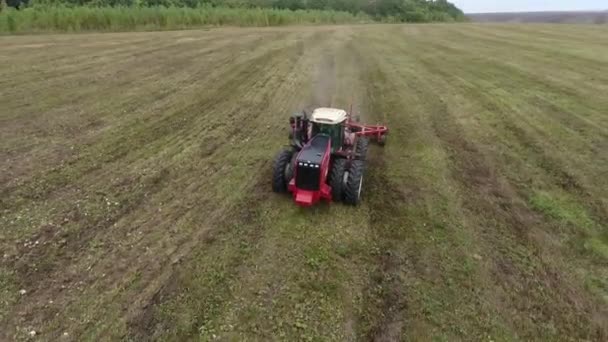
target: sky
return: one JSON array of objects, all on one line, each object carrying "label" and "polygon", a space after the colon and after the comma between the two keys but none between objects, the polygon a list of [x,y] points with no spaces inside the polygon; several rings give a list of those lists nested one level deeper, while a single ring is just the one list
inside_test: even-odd
[{"label": "sky", "polygon": [[466,13],[495,12],[516,12],[539,11],[581,10],[608,10],[608,0],[506,0],[450,0]]}]

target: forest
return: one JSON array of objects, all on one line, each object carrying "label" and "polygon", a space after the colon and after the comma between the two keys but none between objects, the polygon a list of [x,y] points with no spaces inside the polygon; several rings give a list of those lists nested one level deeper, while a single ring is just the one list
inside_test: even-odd
[{"label": "forest", "polygon": [[302,10],[315,10],[345,12],[355,15],[366,15],[377,21],[417,22],[461,21],[465,19],[463,12],[453,4],[446,0],[32,0],[0,0],[6,2],[3,8],[10,7],[17,9],[22,9],[30,7],[65,7],[69,8],[78,7],[148,7],[209,8],[247,8],[289,10],[293,11]]}]

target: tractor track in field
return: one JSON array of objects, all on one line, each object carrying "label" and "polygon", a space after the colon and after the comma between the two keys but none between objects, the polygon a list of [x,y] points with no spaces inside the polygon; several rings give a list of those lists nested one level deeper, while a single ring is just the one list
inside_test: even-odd
[{"label": "tractor track in field", "polygon": [[[533,157],[536,165],[542,169],[553,181],[556,185],[591,204],[591,210],[594,218],[606,225],[608,218],[606,215],[606,207],[602,204],[600,199],[593,195],[592,191],[588,188],[588,183],[583,183],[579,175],[576,174],[576,170],[564,165],[563,161],[547,152],[538,136],[542,134],[541,132],[531,132],[527,131],[513,121],[508,119],[505,115],[500,115],[500,120],[506,131],[511,132]],[[490,95],[485,94],[475,95],[484,106],[489,110],[497,113],[504,112],[504,109],[497,106]],[[550,112],[559,114],[562,110],[553,105]],[[571,122],[571,117],[568,122],[570,127],[575,126]],[[441,72],[444,77],[450,77],[449,74]],[[597,131],[598,135],[602,136],[603,132]],[[562,113],[557,117],[565,117]]]},{"label": "tractor track in field", "polygon": [[[222,244],[228,240],[249,246],[257,246],[263,236],[262,232],[270,227],[258,223],[263,214],[259,211],[259,207],[253,204],[268,198],[270,194],[271,161],[267,161],[261,165],[255,166],[265,171],[258,174],[249,194],[237,203],[233,207],[225,216],[231,218],[224,221],[216,228],[206,233],[202,250],[206,250],[210,248],[222,248]],[[154,339],[157,333],[162,336],[164,331],[172,327],[164,326],[167,322],[161,320],[162,316],[158,309],[158,305],[180,295],[175,292],[178,287],[180,275],[187,271],[190,263],[201,257],[198,253],[194,252],[179,263],[183,266],[173,272],[166,282],[156,291],[143,309],[129,320],[129,337],[138,340],[145,340]],[[230,296],[230,287],[242,277],[241,270],[245,263],[250,263],[253,256],[249,252],[230,255],[223,262],[229,263],[228,273],[223,273],[222,284],[216,284],[228,292],[219,291],[221,296]],[[174,337],[180,339],[189,338],[200,333],[200,327],[208,324],[207,320],[220,306],[217,297],[212,297],[208,300],[204,300],[201,304],[205,311],[197,320],[190,323],[186,329],[180,330]],[[334,72],[331,54],[324,54],[315,74],[320,77],[318,70],[323,69],[324,73],[322,77],[327,78],[332,76]],[[298,42],[296,56],[292,62],[297,63],[305,57],[302,45]],[[331,95],[333,91],[332,82],[320,81],[325,84],[326,96]],[[234,228],[243,226],[247,228],[241,234],[235,235]],[[313,101],[318,99],[317,95],[312,92]],[[246,128],[240,127],[238,132]],[[331,96],[326,98],[331,100]]]},{"label": "tractor track in field", "polygon": [[[42,340],[332,340],[341,341],[456,340],[606,340],[608,333],[606,301],[606,184],[600,176],[608,160],[600,153],[606,144],[605,100],[601,97],[607,78],[597,73],[608,67],[607,48],[586,36],[599,37],[606,30],[584,27],[481,27],[466,25],[373,25],[263,28],[139,33],[1,37],[0,82],[5,106],[0,106],[0,157],[8,161],[0,169],[0,341]],[[272,158],[285,143],[288,114],[320,105],[349,109],[350,104],[366,124],[386,123],[391,130],[386,147],[369,146],[361,205],[355,208],[335,203],[305,209],[296,207],[291,198],[270,192]]]},{"label": "tractor track in field", "polygon": [[[231,239],[237,244],[256,246],[263,237],[263,231],[269,227],[258,222],[263,215],[258,206],[253,204],[263,201],[271,194],[270,187],[272,160],[267,160],[260,165],[255,165],[256,169],[265,170],[256,175],[254,184],[250,185],[250,190],[245,190],[248,194],[222,216],[230,218],[222,221],[217,227],[205,233],[201,250],[204,251],[210,248],[222,248],[222,244]],[[162,324],[168,323],[161,320],[162,316],[157,305],[180,295],[176,291],[181,274],[188,271],[188,264],[193,262],[201,256],[196,252],[190,254],[184,254],[184,258],[180,260],[180,265],[186,265],[172,271],[163,284],[151,297],[143,309],[129,319],[128,324],[129,328],[128,337],[138,340],[156,339],[156,334],[162,335],[169,327]],[[216,284],[226,291],[223,295],[229,296],[231,284],[239,279],[243,263],[249,263],[252,256],[250,251],[246,253],[239,253],[229,256],[227,261],[229,272],[223,274],[222,284]],[[175,338],[182,339],[198,335],[201,326],[207,323],[206,318],[214,312],[207,312],[191,323],[189,329],[181,330]],[[230,135],[239,134],[248,130],[250,123],[256,122],[255,118],[264,114],[261,109],[242,127],[235,127]],[[298,42],[295,56],[291,59],[291,63],[298,64],[303,62],[305,52],[301,43]],[[219,308],[218,298],[213,296],[200,305],[206,308],[211,307]],[[264,100],[270,101],[270,97]]]},{"label": "tractor track in field", "polygon": [[[580,198],[585,202],[591,204],[591,211],[595,219],[605,225],[608,218],[606,205],[602,203],[600,196],[590,189],[592,182],[588,177],[582,177],[575,168],[548,151],[543,145],[547,139],[543,139],[544,133],[536,127],[527,117],[515,114],[522,117],[516,120],[509,116],[509,112],[497,102],[494,94],[481,92],[467,85],[465,88],[468,95],[477,99],[484,108],[491,112],[500,113],[498,117],[505,130],[512,133],[534,159],[535,164],[553,179],[554,184]],[[585,142],[585,152],[593,152],[597,162],[604,163],[607,159],[597,152],[603,150],[607,146],[606,132],[602,125],[598,124],[599,119],[593,121],[563,108],[538,95],[531,99],[526,99],[542,112],[550,113],[548,121],[556,121],[574,130],[581,132],[587,132],[593,139]],[[509,85],[508,90],[514,92],[519,91],[518,85],[528,76],[528,72],[509,64],[507,70],[484,72],[476,70],[470,72],[480,73],[479,78],[496,78]],[[554,92],[557,85],[551,79],[535,74],[538,90]],[[571,86],[565,87],[559,83],[559,93],[574,96],[581,90]],[[602,104],[594,98],[591,106],[586,104],[588,112],[599,113]],[[435,69],[434,73],[440,75],[451,83],[454,77],[451,73],[442,69]],[[428,68],[434,67],[431,61],[420,59],[420,63]],[[494,60],[486,58],[484,63],[493,64]],[[459,48],[454,48],[454,52],[467,53]],[[433,47],[438,48],[445,45],[437,44]],[[524,128],[517,121],[525,122]]]},{"label": "tractor track in field", "polygon": [[[533,228],[540,220],[540,216],[527,208],[522,200],[505,180],[501,179],[498,171],[492,167],[474,144],[464,138],[463,134],[455,120],[451,117],[447,106],[443,100],[439,99],[436,107],[430,115],[432,120],[432,127],[445,148],[456,167],[452,170],[452,176],[460,180],[463,185],[473,190],[472,192],[482,197],[490,200],[485,207],[472,206],[472,210],[479,210],[478,214],[489,211],[496,213],[495,217],[501,217],[514,229],[517,237],[522,243],[527,243],[529,234]],[[420,93],[421,97],[426,95]]]},{"label": "tractor track in field", "polygon": [[[105,159],[101,161],[108,163],[124,157],[130,150],[126,145],[126,141],[139,144],[146,144],[163,137],[175,133],[175,130],[187,131],[191,122],[197,118],[201,105],[216,107],[226,100],[227,89],[232,89],[241,84],[241,77],[250,76],[253,72],[247,68],[252,64],[257,64],[271,55],[263,55],[254,60],[250,60],[232,67],[237,72],[229,77],[222,75],[219,86],[211,90],[195,103],[169,116],[164,116],[159,119],[144,123],[144,128],[148,128],[154,132],[129,130],[129,124],[124,125],[124,130],[115,141],[108,143],[116,146],[110,155],[111,159]],[[54,187],[45,187],[41,190],[36,187],[36,183],[45,183],[44,179],[40,179],[39,175],[35,175],[30,184],[26,182],[13,186],[3,188],[3,201],[10,202],[12,196],[27,196],[33,198],[47,198],[57,188],[64,184],[59,184]],[[223,64],[235,63],[235,57],[223,61]],[[88,161],[75,159],[67,163],[71,164]],[[51,170],[48,178],[63,170]],[[137,124],[137,119],[130,120],[132,124]],[[22,190],[33,188],[36,192]],[[21,190],[15,194],[14,190]],[[220,76],[211,74],[216,78]],[[196,78],[197,74],[191,76]],[[214,129],[220,127],[215,125]],[[201,73],[206,72],[201,69]]]},{"label": "tractor track in field", "polygon": [[586,185],[582,184],[579,178],[567,170],[561,165],[561,161],[546,153],[542,146],[519,126],[515,125],[511,122],[504,120],[503,123],[505,129],[512,133],[525,148],[533,155],[536,160],[536,164],[552,179],[553,183],[569,193],[581,198],[586,202],[590,204],[590,212],[595,220],[604,225],[608,225],[608,209],[604,203],[590,192]]},{"label": "tractor track in field", "polygon": [[374,156],[368,158],[368,180],[366,192],[374,194],[366,197],[369,201],[370,219],[370,228],[375,236],[375,251],[372,256],[375,261],[367,287],[364,291],[364,299],[366,310],[370,311],[364,321],[358,324],[365,326],[364,339],[372,341],[394,341],[399,340],[403,333],[407,319],[406,314],[408,307],[407,290],[403,285],[403,269],[415,260],[402,254],[396,241],[390,235],[390,225],[395,222],[395,218],[399,216],[398,203],[403,203],[408,201],[391,181],[385,176],[386,170],[384,157],[381,148],[371,149]]},{"label": "tractor track in field", "polygon": [[[130,128],[129,122],[121,127],[121,132],[108,145],[113,144],[115,150],[108,157],[113,159],[101,159],[105,164],[121,158],[130,151],[124,141],[130,141],[130,143],[145,144],[169,134],[173,134],[175,129],[187,130],[189,121],[195,120],[200,106],[205,105],[215,105],[223,99],[222,94],[229,94],[227,90],[236,87],[241,81],[241,76],[251,76],[253,71],[247,70],[250,65],[255,65],[269,57],[271,55],[263,55],[252,61],[239,62],[238,55],[234,54],[225,59],[220,60],[218,67],[229,64],[233,64],[234,73],[229,77],[210,72],[204,69],[198,70],[203,80],[210,78],[217,79],[220,86],[211,90],[195,103],[188,106],[170,116],[165,116],[147,123],[144,126],[151,128],[156,127],[152,133],[144,130],[134,131]],[[17,184],[10,184],[2,188],[2,204],[9,202],[18,202],[10,197],[45,198],[55,189],[46,185],[46,178],[53,178],[64,169],[51,169],[34,175],[29,179],[23,180]],[[76,156],[75,159],[67,161],[73,168],[84,162],[92,162],[81,156]],[[247,44],[244,48],[249,48],[258,45],[257,40]],[[199,74],[187,75],[189,79],[196,78]],[[138,119],[133,117],[131,123],[136,124]],[[64,189],[63,184],[55,185]],[[85,157],[94,157],[86,154]],[[83,173],[83,177],[88,173]],[[45,186],[40,186],[41,182]]]},{"label": "tractor track in field", "polygon": [[[559,301],[549,301],[545,304],[553,309],[541,310],[536,314],[547,320],[560,318],[561,327],[571,335],[587,326],[589,334],[580,334],[581,338],[599,338],[606,334],[596,319],[589,319],[588,312],[594,312],[593,317],[602,317],[600,308],[581,293],[583,289],[575,287],[570,278],[564,279],[561,272],[542,260],[550,256],[539,245],[544,241],[535,241],[540,235],[536,229],[544,220],[540,214],[529,209],[521,195],[500,173],[492,164],[479,148],[466,139],[459,125],[452,116],[440,93],[425,86],[423,82],[413,77],[409,89],[416,94],[420,102],[428,106],[430,123],[432,128],[454,166],[450,171],[451,176],[459,182],[470,198],[462,202],[465,208],[481,218],[489,218],[481,235],[485,241],[484,245],[496,248],[489,254],[494,263],[492,274],[497,279],[503,279],[496,285],[504,287],[504,292],[508,293],[510,287],[524,283],[527,300],[519,301],[519,297],[509,298],[517,310],[528,310],[527,302],[531,296],[537,301],[545,300],[540,293],[549,289]],[[537,268],[523,271],[520,266],[513,264],[513,249],[522,246],[532,251],[532,258],[541,265]],[[392,324],[389,318],[388,323],[378,324],[374,331],[383,333],[370,336],[382,336]],[[400,307],[398,297],[385,295],[384,302]],[[543,279],[540,284],[527,281],[524,272],[531,272],[535,274],[534,279]],[[394,257],[383,261],[389,269],[395,269]],[[417,270],[415,255],[410,255],[411,267]],[[430,62],[423,60],[418,60],[423,66],[428,67]],[[493,228],[496,219],[504,228]],[[380,183],[391,184],[383,179]],[[384,206],[379,212],[386,212]],[[576,308],[575,312],[566,308]],[[381,84],[385,84],[387,80],[382,80]],[[370,94],[369,98],[374,98],[374,94]],[[392,197],[384,193],[385,198]]]},{"label": "tractor track in field", "polygon": [[[582,288],[575,286],[571,278],[549,262],[553,252],[547,250],[542,231],[549,231],[553,228],[544,221],[541,214],[529,208],[524,197],[524,192],[503,175],[493,159],[467,137],[461,124],[457,122],[440,90],[430,88],[424,85],[428,80],[423,81],[414,76],[411,81],[415,86],[409,88],[429,109],[429,116],[431,127],[451,162],[450,174],[463,190],[467,197],[462,203],[463,207],[477,217],[481,224],[480,236],[484,245],[492,249],[485,252],[493,264],[489,270],[495,279],[497,285],[503,289],[498,296],[506,296],[501,301],[509,302],[513,309],[523,311],[530,310],[529,303],[530,298],[543,303],[543,308],[533,308],[541,320],[558,320],[560,328],[570,334],[581,333],[580,338],[599,338],[607,334],[595,318],[590,318],[589,312],[595,312],[591,317],[603,316],[598,305],[585,296]],[[449,79],[451,75],[432,67],[430,61],[422,58],[416,60],[427,70],[427,76],[434,73]],[[534,261],[533,265],[522,265],[515,251],[523,247],[526,251],[526,257]],[[509,293],[511,288],[518,285],[523,287],[524,298]],[[516,326],[521,323],[515,318],[510,324]],[[531,282],[528,274],[534,274]],[[547,292],[552,294],[545,298]]]},{"label": "tractor track in field", "polygon": [[[143,193],[138,198],[121,208],[111,219],[101,218],[97,221],[87,223],[88,228],[82,233],[75,235],[63,233],[56,235],[57,231],[53,225],[42,228],[40,233],[28,239],[53,244],[57,241],[62,240],[58,249],[52,249],[56,253],[61,253],[65,258],[69,259],[79,254],[79,249],[86,241],[90,241],[97,232],[106,230],[123,216],[129,213],[132,208],[140,206],[145,199]],[[45,249],[33,249],[26,246],[20,246],[16,253],[21,257],[17,260],[19,264],[11,265],[24,273],[24,279],[28,279],[32,283],[25,283],[28,287],[37,284],[39,278],[47,278],[50,274],[35,271],[31,266],[33,260],[42,260],[53,256],[40,254],[50,252]],[[169,117],[154,123],[155,126],[172,127],[164,134],[174,134],[176,128],[184,130],[188,127],[182,112],[178,118]],[[227,89],[234,89],[237,83],[241,83],[242,75],[238,74],[231,79],[225,80],[226,84],[217,88],[217,92],[209,94],[208,98],[213,98],[218,104],[222,101],[220,96],[213,95],[227,94]],[[152,187],[146,187],[145,197],[151,196],[163,186],[162,182],[168,175],[169,166],[167,166],[149,181]],[[80,215],[77,208],[72,208],[62,215],[66,219],[71,222],[86,219]],[[141,184],[142,180],[128,180],[125,187],[120,191],[134,191],[135,189],[128,187],[137,183]],[[267,59],[268,55],[264,55],[250,62],[256,65],[258,61]],[[46,192],[33,195],[37,198],[43,198],[49,196]],[[192,111],[188,119],[192,120],[196,119],[196,112]],[[159,131],[155,129],[155,135],[157,139],[162,136]],[[207,158],[211,158],[213,153],[205,152]],[[180,127],[173,126],[170,121],[175,121]],[[115,159],[122,158],[122,154],[115,157]],[[240,132],[235,130],[231,134],[236,134]],[[146,144],[146,140],[139,143]],[[119,188],[124,186],[118,183]],[[252,71],[246,71],[248,75]],[[53,189],[46,189],[52,192]],[[66,253],[62,250],[69,251]]]},{"label": "tractor track in field", "polygon": [[[405,254],[400,242],[401,237],[393,232],[391,228],[399,225],[400,211],[398,206],[407,205],[414,193],[402,191],[402,186],[391,181],[387,175],[385,147],[372,146],[368,154],[366,165],[367,182],[364,200],[369,212],[369,226],[372,236],[374,249],[370,256],[373,261],[369,271],[370,276],[363,291],[364,314],[357,319],[358,333],[362,339],[379,342],[400,340],[406,328],[408,305],[408,290],[404,284],[407,271],[415,260],[415,256]],[[363,58],[360,48],[351,46],[352,55],[360,75],[358,81],[368,86],[358,95],[364,99],[353,105],[363,108],[362,118],[365,123],[386,123],[389,113],[383,112],[388,109],[382,101],[384,89],[372,85],[384,81],[384,76],[374,63]],[[389,145],[391,140],[389,133]]]},{"label": "tractor track in field", "polygon": [[315,75],[313,85],[313,94],[312,103],[309,104],[312,110],[317,107],[332,107],[333,98],[336,91],[335,55],[326,52],[322,57],[315,71]]},{"label": "tractor track in field", "polygon": [[[547,256],[543,250],[544,241],[538,241],[538,229],[543,226],[541,215],[529,209],[519,194],[482,153],[477,147],[466,139],[457,122],[453,120],[445,103],[440,100],[436,109],[431,113],[432,125],[438,137],[442,142],[455,166],[451,171],[453,178],[458,180],[472,198],[462,202],[466,208],[480,217],[485,217],[489,219],[486,225],[487,229],[481,235],[488,245],[494,246],[495,250],[493,275],[500,281],[505,290],[512,286],[523,283],[528,296],[539,296],[536,300],[545,300],[540,297],[543,292],[550,291],[552,299],[545,302],[543,308],[538,308],[536,314],[546,320],[558,320],[560,327],[570,334],[580,331],[581,324],[586,327],[587,333],[579,336],[584,339],[605,337],[606,332],[596,321],[588,319],[588,312],[595,312],[594,316],[601,315],[601,308],[580,294],[583,290],[574,286],[569,279],[562,276],[561,271],[542,260]],[[539,267],[525,271],[514,265],[509,251],[513,248],[510,244],[525,246],[531,253],[530,257],[538,260]],[[528,308],[527,299],[523,301],[516,297],[510,298],[516,309]],[[533,272],[535,281],[529,281],[525,272]]]},{"label": "tractor track in field", "polygon": [[[60,315],[59,307],[55,304],[50,309],[47,303],[50,297],[54,303],[62,302],[57,293],[73,292],[97,278],[67,273],[60,269],[52,267],[36,267],[34,263],[40,260],[55,260],[54,264],[72,263],[82,252],[82,248],[99,239],[100,234],[105,235],[107,230],[137,207],[139,207],[167,185],[168,172],[158,180],[152,179],[153,188],[147,186],[147,191],[140,196],[139,200],[121,204],[120,211],[115,212],[113,217],[109,219],[105,217],[93,222],[89,221],[85,230],[74,234],[58,234],[56,229],[41,229],[40,233],[28,240],[42,241],[41,248],[18,247],[15,255],[21,255],[18,259],[7,259],[17,262],[10,268],[14,268],[22,279],[27,280],[22,284],[28,288],[31,295],[21,305],[25,310],[12,319],[33,324],[44,321],[49,317]],[[223,90],[247,87],[242,81],[242,70],[248,74],[259,72],[259,68],[246,68],[252,64],[266,68],[276,68],[277,64],[259,63],[257,61],[268,61],[271,56],[279,56],[290,50],[286,48],[280,50],[270,49],[264,54],[249,61],[242,69],[234,68],[235,77],[224,81],[224,85],[217,88],[218,92],[227,95],[231,93]],[[188,254],[200,239],[196,235],[205,234],[204,230],[188,238],[167,261],[162,263],[164,269],[173,269],[170,265],[175,263]],[[148,274],[151,280],[150,284],[136,300],[135,305],[130,307],[128,312],[137,312],[137,306],[147,302],[146,294],[171,277],[164,272],[156,276]],[[229,130],[228,134],[234,136],[247,134],[245,130],[262,112],[259,107],[251,121],[247,121],[244,126]],[[109,279],[126,271],[123,267],[105,273],[103,283],[108,284]],[[241,121],[238,117],[257,107],[250,107],[247,112],[232,111],[228,116],[231,120]],[[76,211],[73,216],[69,211],[61,215],[71,222],[78,222],[79,218]],[[41,283],[40,279],[54,279],[54,285],[44,284],[45,288],[36,289]],[[212,106],[218,106],[223,102],[222,97],[215,96]],[[205,149],[205,158],[211,160],[214,154]],[[177,122],[184,130],[183,113]],[[264,83],[252,80],[255,86],[264,87]],[[229,123],[223,122],[214,129],[221,129]],[[220,211],[216,220],[229,214]],[[167,122],[155,122],[155,125],[167,126]],[[132,180],[129,184],[141,184],[141,181]],[[274,73],[263,73],[272,79]],[[189,116],[195,119],[196,111]],[[174,133],[175,125],[169,124]],[[286,64],[297,60],[286,60]],[[78,284],[74,289],[72,284]],[[173,167],[167,166],[165,170]],[[209,168],[210,173],[214,168]],[[31,302],[35,299],[37,303]]]},{"label": "tractor track in field", "polygon": [[[170,327],[164,326],[159,311],[159,304],[178,295],[180,282],[180,278],[187,269],[189,263],[195,262],[198,252],[190,253],[195,244],[201,252],[217,246],[227,239],[232,239],[236,238],[254,246],[263,236],[263,230],[268,228],[261,224],[250,224],[254,222],[259,222],[258,218],[263,214],[252,204],[263,200],[270,195],[271,161],[259,166],[264,172],[258,174],[247,190],[249,194],[221,215],[224,219],[213,228],[205,231],[197,238],[192,241],[176,260],[175,265],[186,265],[186,267],[171,268],[165,275],[159,286],[149,297],[145,302],[144,306],[134,312],[127,320],[128,332],[127,339],[139,341],[146,341],[158,338],[157,334],[161,333]],[[238,254],[231,259],[227,268],[232,272],[225,275],[224,283],[219,285],[226,286],[236,278],[241,264],[251,256],[247,254]],[[178,336],[179,339],[196,336],[205,316],[201,316],[197,321],[191,323],[191,330],[186,332],[184,336]],[[240,226],[247,226],[246,230],[239,229],[240,234],[237,236],[230,230]]]}]

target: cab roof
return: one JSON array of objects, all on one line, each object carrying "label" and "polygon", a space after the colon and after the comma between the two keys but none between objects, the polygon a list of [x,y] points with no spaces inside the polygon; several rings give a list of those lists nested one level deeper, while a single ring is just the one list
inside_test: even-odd
[{"label": "cab roof", "polygon": [[343,122],[347,118],[347,114],[345,110],[333,108],[328,108],[322,107],[314,110],[311,117],[311,121],[316,123],[329,124],[338,124]]}]

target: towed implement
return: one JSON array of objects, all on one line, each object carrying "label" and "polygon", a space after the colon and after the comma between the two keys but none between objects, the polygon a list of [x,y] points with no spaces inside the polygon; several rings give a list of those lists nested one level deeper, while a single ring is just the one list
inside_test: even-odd
[{"label": "towed implement", "polygon": [[322,199],[329,201],[342,202],[353,206],[360,203],[366,156],[370,140],[382,146],[386,143],[388,131],[387,126],[361,124],[344,110],[333,108],[316,108],[310,116],[305,112],[295,114],[290,117],[290,147],[283,150],[276,157],[273,168],[272,189],[278,193],[291,192],[297,205],[306,207],[314,205]]}]

